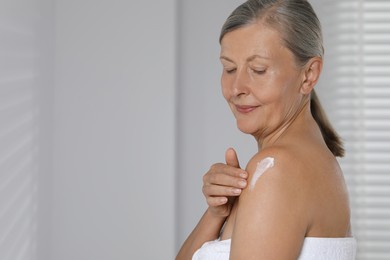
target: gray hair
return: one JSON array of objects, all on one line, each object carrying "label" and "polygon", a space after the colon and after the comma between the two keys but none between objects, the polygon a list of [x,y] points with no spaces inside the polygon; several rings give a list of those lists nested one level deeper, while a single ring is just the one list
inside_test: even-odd
[{"label": "gray hair", "polygon": [[324,52],[322,35],[320,22],[311,5],[307,0],[248,0],[235,9],[223,25],[220,37],[220,42],[226,33],[247,25],[252,24],[260,20],[274,29],[280,32],[285,46],[293,53],[300,65],[304,65],[310,58],[317,57],[323,57]]}]

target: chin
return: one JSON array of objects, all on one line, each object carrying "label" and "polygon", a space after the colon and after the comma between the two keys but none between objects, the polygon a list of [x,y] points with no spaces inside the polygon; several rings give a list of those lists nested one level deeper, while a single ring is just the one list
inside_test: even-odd
[{"label": "chin", "polygon": [[244,124],[239,122],[237,122],[237,128],[242,132],[246,134],[252,134],[258,131],[258,129],[252,125],[248,124]]}]

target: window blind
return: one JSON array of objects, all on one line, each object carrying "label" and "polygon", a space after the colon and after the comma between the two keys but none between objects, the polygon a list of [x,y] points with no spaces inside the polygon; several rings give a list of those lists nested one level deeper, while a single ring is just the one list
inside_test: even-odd
[{"label": "window blind", "polygon": [[318,86],[320,98],[334,126],[344,140],[346,149],[346,157],[340,160],[350,193],[352,215],[353,235],[358,239],[358,252],[357,259],[363,260],[390,259],[390,0],[346,0],[340,1],[322,0],[317,2],[318,12],[323,26],[325,46],[325,63],[324,72]]},{"label": "window blind", "polygon": [[1,1],[0,6],[0,260],[30,260],[35,259],[36,234],[37,198],[36,176],[37,168],[36,158],[37,150],[37,133],[38,117],[36,91],[35,65],[34,52],[35,36],[33,30],[34,14],[28,4],[23,1]]}]

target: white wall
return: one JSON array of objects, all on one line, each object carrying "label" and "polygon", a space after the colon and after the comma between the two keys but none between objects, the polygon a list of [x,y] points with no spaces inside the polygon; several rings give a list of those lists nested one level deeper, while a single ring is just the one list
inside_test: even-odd
[{"label": "white wall", "polygon": [[0,259],[5,260],[36,259],[48,259],[48,250],[50,238],[50,206],[48,200],[50,181],[50,148],[51,144],[50,107],[50,101],[52,85],[53,31],[53,5],[51,0],[2,0],[0,4]]},{"label": "white wall", "polygon": [[39,124],[38,131],[39,135],[37,159],[38,167],[38,177],[36,181],[36,187],[38,198],[36,216],[38,228],[36,260],[46,260],[53,259],[50,254],[51,242],[51,225],[52,221],[51,208],[51,193],[53,170],[52,151],[53,153],[53,126],[52,122],[53,110],[54,78],[54,54],[55,4],[52,0],[20,0],[22,10],[25,10],[29,3],[36,3],[35,13],[35,17],[37,32],[35,36],[35,43],[39,54],[35,64],[37,71],[37,75],[35,82],[38,91],[36,97],[36,103],[39,108]]},{"label": "white wall", "polygon": [[53,207],[52,260],[116,259],[172,259],[174,254],[174,187],[175,89],[175,1],[79,0],[56,0],[55,52],[54,145],[53,197],[52,202]]},{"label": "white wall", "polygon": [[101,0],[97,1],[79,0],[5,0],[0,2],[0,260],[6,260],[149,259],[172,259],[174,255],[175,202],[175,134],[176,4],[174,0],[145,2]]}]

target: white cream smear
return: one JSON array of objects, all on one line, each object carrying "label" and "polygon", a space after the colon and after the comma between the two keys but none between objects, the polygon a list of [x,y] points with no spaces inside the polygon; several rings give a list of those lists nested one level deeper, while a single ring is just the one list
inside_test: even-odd
[{"label": "white cream smear", "polygon": [[257,167],[253,176],[251,180],[249,190],[252,190],[254,187],[257,181],[268,169],[273,167],[274,165],[274,158],[270,157],[267,157],[265,158],[259,162],[258,161]]}]

